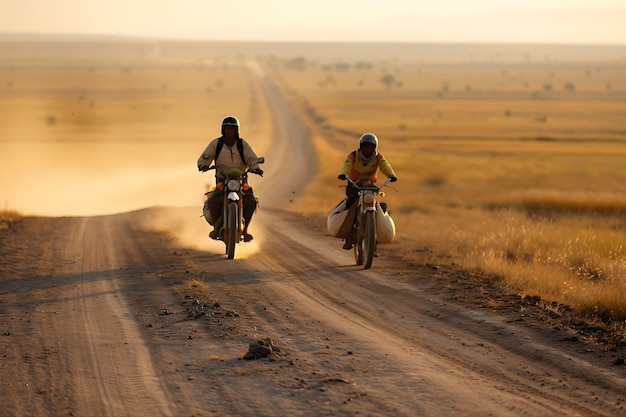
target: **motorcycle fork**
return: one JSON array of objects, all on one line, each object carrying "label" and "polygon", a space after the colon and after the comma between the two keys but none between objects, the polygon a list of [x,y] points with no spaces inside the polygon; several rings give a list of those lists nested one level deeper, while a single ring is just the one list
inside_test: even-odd
[{"label": "motorcycle fork", "polygon": [[359,198],[358,202],[359,206],[359,212],[357,217],[356,226],[357,229],[360,229],[360,227],[363,223],[362,219],[367,212],[372,211],[376,211],[376,197],[375,193],[371,192],[362,192],[359,194]]},{"label": "motorcycle fork", "polygon": [[237,219],[237,234],[240,238],[242,236],[244,227],[245,227],[244,223],[243,214],[243,200],[244,196],[242,191],[239,191],[239,199],[237,202],[238,209],[237,212],[238,221]]},{"label": "motorcycle fork", "polygon": [[[239,191],[238,194],[240,198],[236,201],[237,205],[237,236],[241,236],[243,234],[243,230],[245,226],[245,222],[243,218],[243,192]],[[231,201],[228,197],[228,192],[225,192],[225,195],[223,205],[223,220],[221,230],[225,230],[226,226],[228,223],[228,208],[231,202]]]}]

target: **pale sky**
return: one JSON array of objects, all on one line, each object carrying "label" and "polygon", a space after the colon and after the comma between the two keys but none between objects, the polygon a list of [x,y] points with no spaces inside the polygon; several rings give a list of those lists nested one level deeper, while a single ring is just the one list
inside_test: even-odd
[{"label": "pale sky", "polygon": [[244,41],[251,40],[289,41],[478,42],[597,44],[626,45],[626,0],[0,0],[0,33],[81,34],[124,36],[167,39],[220,40]]}]

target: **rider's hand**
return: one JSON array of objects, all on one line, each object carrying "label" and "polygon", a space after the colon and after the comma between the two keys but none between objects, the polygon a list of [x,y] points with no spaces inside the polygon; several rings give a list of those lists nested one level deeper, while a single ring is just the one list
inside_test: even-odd
[{"label": "rider's hand", "polygon": [[338,179],[342,180],[346,180],[347,178],[345,174],[339,174],[338,177]]},{"label": "rider's hand", "polygon": [[395,182],[399,179],[398,178],[394,176],[390,176],[392,177],[388,177],[390,178],[390,182]]},{"label": "rider's hand", "polygon": [[198,170],[202,172],[206,172],[207,171],[209,167],[204,165],[200,165],[199,163],[198,168]]},{"label": "rider's hand", "polygon": [[260,168],[258,168],[252,171],[252,172],[258,175],[263,176],[264,171]]}]

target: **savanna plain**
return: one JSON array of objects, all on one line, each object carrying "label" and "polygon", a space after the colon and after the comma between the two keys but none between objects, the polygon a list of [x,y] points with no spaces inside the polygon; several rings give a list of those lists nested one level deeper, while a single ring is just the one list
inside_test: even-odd
[{"label": "savanna plain", "polygon": [[[623,68],[624,50],[615,50],[614,58],[595,56],[593,50],[572,48],[538,50],[520,48],[469,48],[434,57],[418,52],[399,54],[397,59],[321,62],[298,57],[275,69],[315,129],[323,176],[315,185],[305,206],[314,207],[313,201],[324,201],[324,207],[333,203],[323,199],[333,185],[338,163],[362,133],[373,131],[381,138],[380,150],[405,180],[397,184],[397,192],[387,191],[387,199],[400,227],[399,235],[412,241],[412,251],[435,250],[452,255],[470,270],[479,270],[523,296],[540,297],[543,305],[554,314],[569,307],[584,315],[617,325],[616,330],[623,332],[626,316],[626,260],[624,218],[626,211],[626,74]],[[397,252],[407,243],[398,241]]]},{"label": "savanna plain", "polygon": [[[398,230],[394,242],[380,246],[373,268],[388,272],[394,279],[419,285],[417,271],[455,271],[454,279],[428,280],[428,284],[453,294],[451,302],[472,306],[530,327],[570,329],[574,339],[595,345],[596,360],[623,371],[626,342],[626,66],[626,49],[620,47],[508,45],[226,44],[88,41],[47,41],[6,40],[0,43],[0,197],[5,206],[0,211],[0,245],[3,275],[13,272],[22,250],[33,250],[46,236],[32,236],[28,244],[15,241],[24,224],[35,219],[109,215],[159,207],[195,207],[194,216],[199,216],[203,193],[212,184],[196,172],[195,161],[208,142],[217,135],[221,118],[232,113],[242,121],[242,135],[262,154],[272,154],[273,118],[251,73],[260,68],[293,107],[312,138],[314,174],[295,179],[291,198],[271,203],[298,220],[307,233],[325,238],[326,216],[344,195],[336,175],[346,155],[357,147],[360,134],[371,131],[379,137],[379,149],[394,168],[400,180],[385,190],[384,198]],[[203,272],[180,279],[174,288],[180,297],[191,290],[203,297],[212,297]],[[187,244],[198,237],[169,219],[157,225]],[[266,173],[289,176],[289,164],[268,159]],[[263,189],[258,217],[263,216],[263,194],[272,192]],[[195,223],[203,240],[205,224]]]}]

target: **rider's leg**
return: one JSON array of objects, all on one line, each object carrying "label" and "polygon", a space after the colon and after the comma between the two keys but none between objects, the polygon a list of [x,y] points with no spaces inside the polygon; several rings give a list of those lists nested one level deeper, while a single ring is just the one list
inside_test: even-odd
[{"label": "rider's leg", "polygon": [[244,192],[243,199],[243,215],[245,223],[243,233],[244,237],[244,241],[248,242],[253,239],[252,235],[248,233],[248,228],[250,224],[252,218],[256,210],[258,203],[256,198],[254,195],[252,188],[250,188]]},{"label": "rider's leg", "polygon": [[346,204],[346,209],[348,209],[357,201],[358,197],[358,191],[355,187],[347,186],[346,189],[346,195],[347,199]]},{"label": "rider's leg", "polygon": [[[358,199],[358,190],[350,186],[346,186],[346,195],[347,199],[346,204],[346,210],[350,208]],[[353,228],[345,240],[343,247],[343,249],[348,250],[352,249],[355,238],[355,232]]]},{"label": "rider's leg", "polygon": [[218,189],[213,192],[206,203],[208,206],[211,216],[212,220],[212,224],[214,228],[209,234],[210,238],[217,239],[219,238],[219,232],[222,226],[222,216],[223,190]]}]

